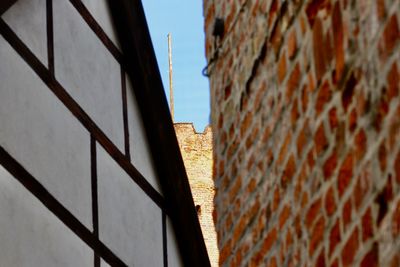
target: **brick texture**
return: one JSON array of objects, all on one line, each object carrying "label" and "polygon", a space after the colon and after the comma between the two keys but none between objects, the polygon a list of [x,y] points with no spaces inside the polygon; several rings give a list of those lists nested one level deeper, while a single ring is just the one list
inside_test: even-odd
[{"label": "brick texture", "polygon": [[[204,10],[207,60],[212,62],[208,69],[210,79],[213,140],[214,178],[216,188],[214,217],[221,256],[219,264],[223,266],[398,266],[400,250],[400,72],[400,0],[355,1],[351,0],[204,0]],[[217,17],[225,20],[225,30],[222,38],[212,36],[214,22]]]},{"label": "brick texture", "polygon": [[175,123],[174,126],[185,167],[188,177],[195,205],[198,207],[198,215],[200,224],[205,241],[210,260],[212,266],[218,266],[218,262],[219,254],[217,244],[217,238],[213,218],[213,213],[214,209],[213,200],[215,192],[214,186],[214,182],[212,178],[212,171],[213,161],[212,156],[213,152],[212,145],[212,136],[211,127],[208,126],[203,133],[196,133],[192,123]]}]

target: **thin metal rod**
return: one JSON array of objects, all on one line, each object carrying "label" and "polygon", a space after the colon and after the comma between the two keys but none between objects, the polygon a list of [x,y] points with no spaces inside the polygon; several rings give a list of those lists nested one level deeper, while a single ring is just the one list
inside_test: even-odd
[{"label": "thin metal rod", "polygon": [[169,65],[169,79],[170,97],[170,110],[173,123],[174,121],[174,105],[173,88],[173,81],[172,76],[173,78],[172,63],[172,54],[171,35],[172,34],[168,33],[168,47]]}]

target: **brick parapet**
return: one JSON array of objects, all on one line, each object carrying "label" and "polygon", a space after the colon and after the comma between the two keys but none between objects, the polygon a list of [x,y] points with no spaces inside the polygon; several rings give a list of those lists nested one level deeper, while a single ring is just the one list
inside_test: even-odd
[{"label": "brick parapet", "polygon": [[[205,0],[204,5],[207,58],[209,62],[215,55],[215,42],[219,47],[218,58],[210,67],[211,104],[214,153],[214,178],[216,186],[215,217],[222,266],[262,266],[275,263],[280,266],[295,265],[337,266],[362,265],[371,262],[377,266],[386,266],[399,260],[397,256],[400,252],[399,234],[400,204],[400,101],[399,97],[400,39],[399,29],[400,1],[331,1],[327,0],[297,1],[260,0],[239,1]],[[212,27],[216,16],[227,20],[223,40],[213,41]]]},{"label": "brick parapet", "polygon": [[215,191],[214,186],[214,182],[212,178],[212,168],[213,164],[212,151],[212,134],[211,127],[207,126],[202,133],[196,132],[192,123],[175,123],[174,126],[182,156],[188,177],[195,205],[199,207],[198,214],[199,219],[203,235],[212,266],[218,266],[218,259],[219,253],[216,238],[216,233],[212,215],[214,210],[213,200]]}]

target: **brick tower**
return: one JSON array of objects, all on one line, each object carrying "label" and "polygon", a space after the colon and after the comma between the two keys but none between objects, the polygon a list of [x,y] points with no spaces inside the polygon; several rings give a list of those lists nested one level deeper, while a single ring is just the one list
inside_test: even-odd
[{"label": "brick tower", "polygon": [[175,123],[174,125],[180,148],[184,162],[197,211],[204,238],[211,263],[212,266],[218,266],[218,251],[215,228],[213,221],[212,214],[214,209],[213,204],[214,195],[215,191],[214,186],[214,182],[212,178],[212,168],[213,164],[212,153],[212,134],[211,127],[207,126],[203,133],[198,133],[196,132],[192,123]]}]

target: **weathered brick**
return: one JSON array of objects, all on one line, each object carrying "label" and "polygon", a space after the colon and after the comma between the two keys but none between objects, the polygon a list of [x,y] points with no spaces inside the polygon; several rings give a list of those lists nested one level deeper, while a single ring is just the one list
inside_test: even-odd
[{"label": "weathered brick", "polygon": [[323,166],[323,171],[325,180],[328,180],[333,174],[337,166],[337,160],[338,162],[336,150],[335,152],[335,149],[325,162]]},{"label": "weathered brick", "polygon": [[351,181],[351,180],[353,173],[353,155],[350,153],[348,153],[339,170],[338,179],[338,188],[339,196],[341,197],[348,188],[348,186]]},{"label": "weathered brick", "polygon": [[395,207],[392,220],[392,234],[396,237],[400,236],[400,202],[399,200],[395,206]]},{"label": "weathered brick", "polygon": [[282,186],[285,188],[290,181],[292,180],[296,169],[296,166],[295,161],[293,153],[289,158],[285,168],[283,172],[282,179]]},{"label": "weathered brick", "polygon": [[312,232],[310,241],[309,250],[310,256],[312,256],[320,244],[322,240],[324,234],[325,226],[325,220],[323,216],[321,216],[317,221]]},{"label": "weathered brick", "polygon": [[384,142],[383,141],[379,147],[378,153],[379,163],[380,168],[383,173],[386,169],[387,161],[387,152],[386,147]]},{"label": "weathered brick", "polygon": [[332,130],[337,128],[338,126],[338,121],[337,110],[335,106],[334,108],[332,108],[329,112],[329,118],[330,126]]},{"label": "weathered brick", "polygon": [[288,55],[289,59],[293,59],[293,58],[295,55],[297,48],[297,44],[296,31],[293,29],[290,33],[288,37],[288,43],[287,47]]},{"label": "weathered brick", "polygon": [[279,228],[282,229],[285,224],[291,213],[291,209],[290,206],[286,205],[285,205],[282,210],[279,217]]},{"label": "weathered brick", "polygon": [[317,259],[316,264],[315,266],[318,267],[324,267],[326,266],[325,259],[324,250],[322,250]]},{"label": "weathered brick", "polygon": [[373,237],[373,221],[372,217],[371,208],[369,207],[365,212],[362,218],[362,240],[365,241],[370,238]]},{"label": "weathered brick", "polygon": [[314,141],[316,149],[317,155],[321,154],[322,152],[326,150],[329,144],[327,138],[325,134],[325,130],[324,125],[323,123],[320,124],[316,132],[314,137]]},{"label": "weathered brick", "polygon": [[335,76],[335,81],[340,81],[343,72],[344,66],[344,38],[343,27],[341,11],[340,7],[340,3],[338,0],[335,4],[333,11],[332,20],[333,32],[336,61]]},{"label": "weathered brick", "polygon": [[382,60],[385,61],[393,51],[393,50],[397,44],[397,43],[400,39],[400,32],[397,20],[396,14],[393,14],[388,21],[386,25],[379,43],[379,50],[381,57]]},{"label": "weathered brick", "polygon": [[361,262],[360,267],[378,267],[379,265],[379,249],[377,243],[375,242],[368,253],[364,256]]},{"label": "weathered brick", "polygon": [[321,20],[318,18],[316,18],[313,28],[313,44],[314,64],[315,72],[317,80],[317,82],[321,80],[326,70],[326,64],[324,54],[324,41],[323,28]]},{"label": "weathered brick", "polygon": [[277,65],[278,71],[278,79],[280,83],[282,83],[286,75],[286,52],[283,52],[279,60],[278,67]]},{"label": "weathered brick", "polygon": [[321,206],[322,202],[320,198],[318,198],[312,203],[306,214],[306,218],[305,223],[309,230],[310,229],[311,229],[313,223],[317,216],[321,211]]},{"label": "weathered brick", "polygon": [[298,156],[300,157],[302,153],[304,148],[311,136],[311,132],[309,127],[309,123],[307,119],[304,123],[304,125],[300,133],[299,134],[297,141],[297,148]]},{"label": "weathered brick", "polygon": [[330,101],[332,94],[330,86],[328,81],[324,81],[320,89],[319,90],[316,102],[315,110],[316,110],[318,116],[321,112],[322,112],[326,104]]},{"label": "weathered brick", "polygon": [[325,196],[325,208],[328,216],[330,216],[335,212],[337,207],[336,204],[334,193],[334,188],[332,187],[330,187]]},{"label": "weathered brick", "polygon": [[339,220],[336,220],[336,221],[330,232],[329,239],[329,255],[332,255],[336,247],[341,241],[340,228],[340,224]]},{"label": "weathered brick", "polygon": [[347,111],[348,108],[352,101],[354,93],[354,90],[357,83],[357,81],[354,75],[354,73],[353,72],[348,80],[347,79],[346,85],[343,91],[342,96],[342,104],[345,111]]},{"label": "weathered brick", "polygon": [[313,25],[315,18],[318,12],[319,11],[324,8],[328,1],[324,0],[312,0],[311,2],[310,0],[306,8],[306,13],[310,24]]},{"label": "weathered brick", "polygon": [[349,198],[345,203],[342,210],[342,218],[343,228],[345,232],[347,228],[351,221],[352,217],[352,209],[351,198]]},{"label": "weathered brick", "polygon": [[399,77],[400,73],[398,71],[396,62],[394,62],[391,67],[389,73],[387,74],[388,94],[388,100],[389,102],[394,98],[399,95],[399,91],[400,81]]},{"label": "weathered brick", "polygon": [[288,102],[290,101],[296,88],[298,87],[300,80],[301,74],[300,67],[299,63],[297,63],[294,68],[290,75],[287,83],[286,96]]},{"label": "weathered brick", "polygon": [[342,255],[342,262],[344,266],[351,266],[352,264],[358,249],[359,245],[359,237],[358,230],[359,229],[355,228],[352,233],[350,237],[348,239],[345,245],[342,250],[341,257]]},{"label": "weathered brick", "polygon": [[[222,266],[266,266],[270,265],[319,266],[385,265],[397,251],[393,246],[385,246],[385,260],[375,256],[372,246],[379,246],[388,240],[397,240],[400,230],[396,231],[400,215],[397,209],[400,185],[400,155],[398,145],[400,141],[399,26],[399,15],[393,1],[377,0],[371,2],[342,0],[244,1],[231,2],[215,0],[214,20],[217,12],[231,26],[221,42],[212,36],[213,25],[206,25],[206,48],[209,61],[215,42],[221,46],[210,77],[215,156],[214,177],[219,188],[215,202],[217,213],[217,229],[222,249],[235,231],[238,242],[232,243],[232,253]],[[260,197],[260,210],[250,219],[253,195]],[[240,175],[243,185],[234,195],[232,191]],[[382,239],[382,226],[391,228]],[[234,199],[230,204],[229,193]]]},{"label": "weathered brick", "polygon": [[357,160],[361,160],[364,156],[366,151],[367,139],[364,129],[361,128],[357,133],[354,138],[355,148],[355,156]]}]

